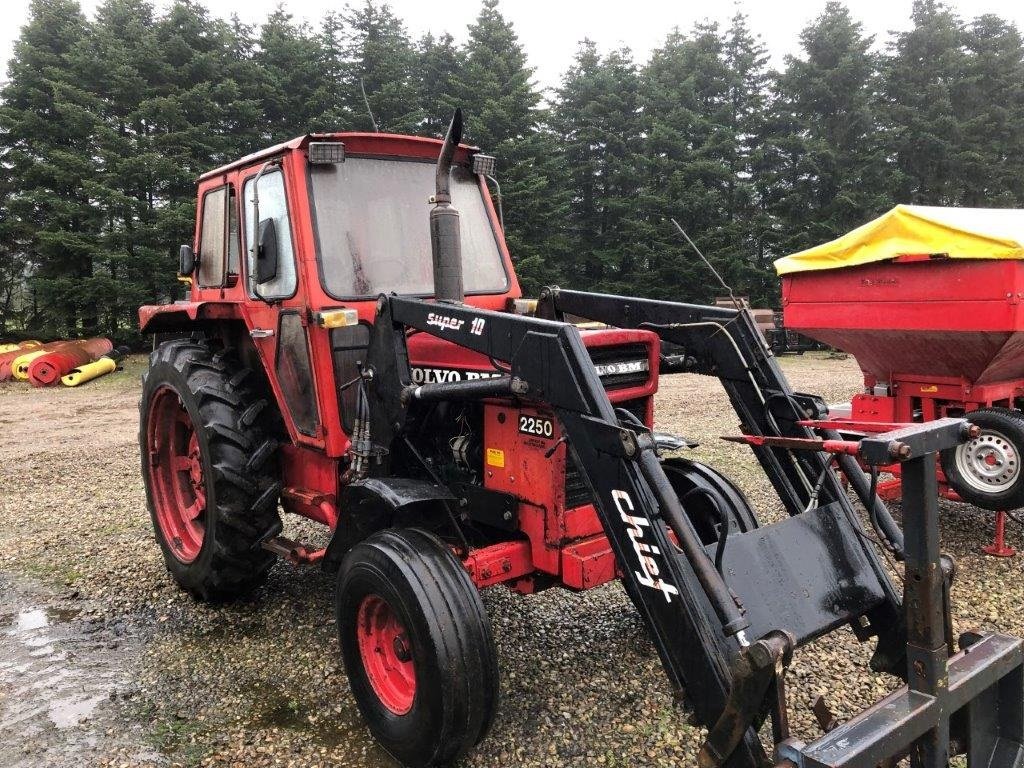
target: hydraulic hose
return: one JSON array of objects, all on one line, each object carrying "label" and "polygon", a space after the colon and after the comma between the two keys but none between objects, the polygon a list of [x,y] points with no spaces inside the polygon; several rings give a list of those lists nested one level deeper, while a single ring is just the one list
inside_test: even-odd
[{"label": "hydraulic hose", "polygon": [[[885,504],[872,490],[870,481],[866,478],[860,466],[853,456],[837,454],[835,459],[840,469],[861,502],[868,511],[869,515],[890,545],[897,560],[903,560],[904,544],[903,533]],[[842,439],[836,430],[825,430],[822,434],[825,439]]]}]

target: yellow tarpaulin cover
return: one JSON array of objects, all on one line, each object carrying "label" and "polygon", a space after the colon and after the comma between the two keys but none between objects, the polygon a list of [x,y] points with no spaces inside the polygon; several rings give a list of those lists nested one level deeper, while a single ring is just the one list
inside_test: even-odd
[{"label": "yellow tarpaulin cover", "polygon": [[943,254],[951,258],[966,259],[1024,259],[1024,209],[1004,209],[956,208],[898,205],[894,209],[835,240],[776,260],[774,264],[779,275],[860,265],[911,254]]}]

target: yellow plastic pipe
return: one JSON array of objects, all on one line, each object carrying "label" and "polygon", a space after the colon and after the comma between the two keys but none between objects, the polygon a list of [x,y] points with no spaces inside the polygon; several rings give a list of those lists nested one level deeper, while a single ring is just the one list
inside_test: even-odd
[{"label": "yellow plastic pipe", "polygon": [[101,357],[96,361],[83,365],[77,367],[61,378],[61,382],[65,385],[71,387],[76,386],[112,372],[116,370],[117,364],[114,360],[109,357]]},{"label": "yellow plastic pipe", "polygon": [[20,381],[28,381],[28,372],[29,366],[33,360],[47,353],[47,350],[43,349],[29,352],[18,357],[13,360],[11,365],[13,378]]},{"label": "yellow plastic pipe", "polygon": [[0,354],[22,349],[26,350],[42,346],[42,342],[35,340],[27,340],[19,343],[10,343],[0,344]]}]

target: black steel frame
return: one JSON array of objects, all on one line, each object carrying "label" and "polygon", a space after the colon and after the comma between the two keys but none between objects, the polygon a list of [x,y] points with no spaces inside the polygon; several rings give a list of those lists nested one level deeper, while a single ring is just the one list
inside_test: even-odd
[{"label": "black steel frame", "polygon": [[[699,721],[713,727],[700,758],[701,766],[756,768],[772,764],[756,732],[760,719],[770,712],[780,756],[799,766],[875,766],[855,750],[838,762],[823,762],[820,756],[840,743],[828,737],[806,748],[788,737],[782,674],[795,645],[849,622],[862,640],[877,635],[876,666],[905,676],[908,653],[911,675],[907,696],[916,704],[926,695],[938,704],[913,711],[902,721],[866,733],[889,758],[910,731],[908,721],[931,741],[918,765],[934,767],[947,739],[951,701],[971,713],[979,700],[1016,698],[1018,709],[987,720],[985,727],[996,734],[992,755],[1014,743],[1019,749],[1020,641],[990,635],[974,647],[1002,651],[994,661],[973,651],[955,658],[949,672],[966,681],[948,690],[938,683],[945,660],[945,621],[934,608],[937,571],[937,517],[928,479],[934,485],[934,456],[928,453],[909,462],[905,509],[920,497],[920,518],[911,510],[906,543],[886,510],[876,510],[876,518],[899,554],[906,554],[908,574],[928,573],[921,590],[907,589],[907,633],[899,596],[873,546],[860,534],[857,516],[822,454],[767,447],[753,449],[791,517],[828,513],[832,541],[821,540],[828,584],[811,585],[828,595],[845,585],[847,563],[828,559],[828,551],[836,546],[853,553],[873,585],[862,598],[844,595],[845,609],[824,612],[812,598],[801,610],[810,627],[800,639],[780,627],[752,627],[741,602],[743,585],[727,583],[703,548],[658,460],[652,435],[632,424],[621,425],[594,369],[577,328],[560,320],[565,312],[623,327],[647,328],[686,348],[693,370],[720,378],[746,431],[762,435],[811,436],[797,421],[807,417],[807,399],[793,393],[748,315],[733,310],[555,290],[547,291],[538,310],[549,319],[480,310],[461,305],[382,295],[367,358],[366,373],[370,434],[379,458],[369,472],[385,477],[390,471],[388,449],[399,439],[418,402],[501,396],[543,403],[558,416],[622,571],[624,584],[650,633],[674,692],[681,696],[687,688],[700,693],[689,698]],[[509,364],[508,375],[481,382],[412,385],[405,339],[418,330]],[[789,529],[782,522],[771,544],[784,552]],[[849,463],[840,465],[856,488],[864,473]],[[813,485],[820,485],[820,507],[809,511]],[[1015,766],[1020,762],[990,762],[976,765]],[[923,664],[927,685],[914,675]],[[933,428],[920,428],[937,445]],[[974,714],[969,732],[984,715]],[[757,535],[774,535],[770,525]]]}]

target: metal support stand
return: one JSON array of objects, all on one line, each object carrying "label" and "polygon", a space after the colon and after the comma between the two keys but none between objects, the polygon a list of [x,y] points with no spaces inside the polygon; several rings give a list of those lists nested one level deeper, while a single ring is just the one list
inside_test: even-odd
[{"label": "metal support stand", "polygon": [[[927,453],[902,464],[905,569],[904,602],[907,619],[907,642],[908,686],[911,692],[918,692],[934,697],[943,697],[948,689],[947,661],[950,653],[946,643],[944,586],[939,547],[939,525],[934,453]],[[926,733],[912,744],[910,754],[912,768],[947,768],[949,761],[949,713],[945,713]]]},{"label": "metal support stand", "polygon": [[998,511],[996,514],[995,527],[995,534],[992,543],[981,548],[985,554],[992,556],[1005,558],[1012,557],[1016,554],[1016,550],[1005,543],[1005,525],[1006,515],[1005,511]]}]

